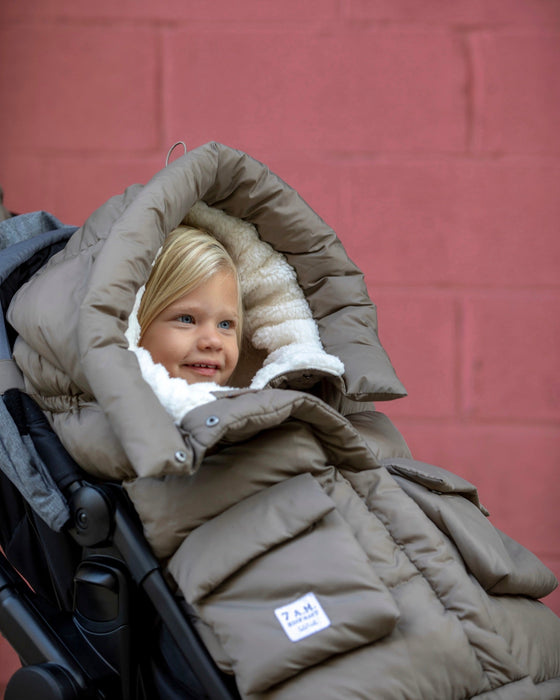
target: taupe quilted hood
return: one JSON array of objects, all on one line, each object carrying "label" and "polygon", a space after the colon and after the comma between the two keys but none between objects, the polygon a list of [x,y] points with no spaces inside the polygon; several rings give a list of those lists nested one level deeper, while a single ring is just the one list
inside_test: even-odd
[{"label": "taupe quilted hood", "polygon": [[[307,389],[320,380],[319,395],[373,402],[406,394],[378,338],[376,310],[367,293],[362,273],[349,259],[333,230],[284,182],[251,156],[212,142],[186,154],[163,169],[144,187],[134,186],[93,213],[61,252],[16,297],[8,318],[23,338],[14,354],[27,375],[33,377],[27,345],[36,350],[53,366],[53,376],[60,370],[71,382],[68,392],[80,406],[79,428],[86,430],[89,409],[96,424],[106,416],[110,425],[107,430],[124,450],[135,473],[141,476],[189,470],[193,454],[159,400],[144,382],[138,360],[129,350],[131,338],[126,335],[139,290],[147,279],[151,265],[166,235],[188,216],[219,231],[223,220],[246,224],[291,267],[317,330],[317,349],[325,363],[312,368],[289,364],[302,355],[293,339],[281,351],[271,343],[255,342],[257,331],[242,353],[245,360],[237,373],[238,386],[277,386]],[[60,410],[53,386],[52,414]],[[58,320],[45,324],[56,307]],[[213,209],[204,211],[201,201]],[[26,303],[29,294],[36,301]]]}]

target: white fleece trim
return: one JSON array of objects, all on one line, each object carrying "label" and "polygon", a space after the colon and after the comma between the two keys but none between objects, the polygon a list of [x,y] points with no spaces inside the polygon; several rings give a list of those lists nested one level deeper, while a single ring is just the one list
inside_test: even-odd
[{"label": "white fleece trim", "polygon": [[260,389],[265,387],[275,378],[297,370],[304,370],[311,374],[315,371],[336,376],[341,376],[345,370],[343,364],[338,358],[323,351],[318,353],[315,347],[304,344],[293,344],[281,347],[270,354],[265,361],[262,368],[258,370],[250,385],[251,389]]},{"label": "white fleece trim", "polygon": [[[344,374],[344,364],[336,357],[324,351],[317,327],[306,299],[298,283],[295,271],[281,254],[260,238],[255,227],[249,223],[211,207],[200,201],[194,205],[185,219],[186,224],[207,229],[225,246],[238,268],[242,295],[244,302],[244,332],[254,347],[269,353],[262,367],[257,372],[250,385],[250,389],[263,389],[276,378],[294,371],[317,372],[337,377]],[[216,398],[212,392],[230,389],[213,383],[204,382],[193,384],[170,376],[162,365],[154,364],[149,353],[138,345],[140,334],[137,313],[144,290],[142,286],[138,292],[125,334],[131,350],[137,355],[143,377],[152,388],[162,404],[178,424],[187,412]]]},{"label": "white fleece trim", "polygon": [[163,365],[154,363],[150,354],[146,349],[138,346],[130,349],[136,354],[144,380],[150,385],[157,397],[177,425],[188,412],[197,407],[208,403],[217,399],[211,392],[224,390],[226,388],[212,382],[202,382],[194,384],[188,384],[184,379],[171,377]]}]

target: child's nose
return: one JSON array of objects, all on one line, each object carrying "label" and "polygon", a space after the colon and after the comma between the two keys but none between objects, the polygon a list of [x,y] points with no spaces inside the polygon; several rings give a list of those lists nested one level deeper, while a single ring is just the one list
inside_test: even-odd
[{"label": "child's nose", "polygon": [[222,339],[218,329],[213,325],[208,324],[203,327],[199,336],[199,344],[201,348],[219,349],[222,344]]}]

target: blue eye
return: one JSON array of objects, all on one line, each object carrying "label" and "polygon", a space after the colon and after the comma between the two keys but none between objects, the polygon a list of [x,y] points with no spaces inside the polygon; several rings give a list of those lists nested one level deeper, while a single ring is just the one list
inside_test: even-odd
[{"label": "blue eye", "polygon": [[224,330],[228,330],[233,327],[232,326],[232,322],[228,320],[226,320],[219,322],[218,327],[219,328]]},{"label": "blue eye", "polygon": [[178,321],[182,323],[189,324],[194,322],[194,320],[192,316],[188,314],[185,314],[178,317]]}]

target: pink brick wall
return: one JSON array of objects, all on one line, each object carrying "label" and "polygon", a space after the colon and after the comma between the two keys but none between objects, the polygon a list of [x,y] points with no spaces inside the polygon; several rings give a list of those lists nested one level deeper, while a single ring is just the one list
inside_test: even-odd
[{"label": "pink brick wall", "polygon": [[[350,254],[363,267],[372,297],[378,303],[381,336],[411,396],[384,408],[400,427],[417,457],[452,469],[477,483],[495,524],[534,550],[556,573],[560,575],[560,386],[559,371],[560,331],[560,128],[560,4],[555,0],[284,0],[219,0],[209,3],[180,0],[4,0],[0,5],[0,179],[8,206],[18,212],[45,208],[67,222],[79,224],[96,206],[132,182],[144,181],[163,166],[168,145],[181,138],[193,147],[213,139],[241,149],[262,160],[294,186],[339,233]],[[6,678],[14,657],[0,645],[0,665]],[[560,593],[546,601],[560,613]]]}]

